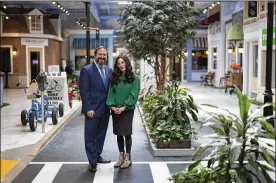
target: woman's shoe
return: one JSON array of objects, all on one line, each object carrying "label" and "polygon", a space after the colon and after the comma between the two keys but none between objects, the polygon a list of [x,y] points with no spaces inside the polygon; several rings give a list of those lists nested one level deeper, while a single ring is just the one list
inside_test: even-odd
[{"label": "woman's shoe", "polygon": [[132,165],[132,162],[129,158],[129,153],[126,153],[125,155],[123,164],[119,167],[122,169],[123,169],[127,168]]},{"label": "woman's shoe", "polygon": [[118,168],[123,164],[124,160],[124,153],[122,152],[120,152],[119,158],[118,162],[114,165],[114,168]]}]

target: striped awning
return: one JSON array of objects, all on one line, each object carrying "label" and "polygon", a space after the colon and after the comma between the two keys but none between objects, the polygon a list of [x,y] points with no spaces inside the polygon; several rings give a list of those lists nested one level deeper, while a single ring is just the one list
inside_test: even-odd
[{"label": "striped awning", "polygon": [[193,48],[207,48],[208,46],[208,42],[207,38],[195,38],[193,41]]},{"label": "striped awning", "polygon": [[[99,46],[105,46],[103,47],[108,48],[108,38],[100,38],[97,42],[96,38],[90,38],[90,48],[93,49],[97,48]],[[74,39],[72,44],[73,48],[78,49],[86,49],[86,38],[76,38]]]}]

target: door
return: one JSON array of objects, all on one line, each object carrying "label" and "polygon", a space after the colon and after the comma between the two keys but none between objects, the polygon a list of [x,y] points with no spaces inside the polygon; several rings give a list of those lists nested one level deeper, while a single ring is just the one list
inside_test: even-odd
[{"label": "door", "polygon": [[28,51],[28,59],[29,65],[28,69],[29,81],[36,78],[40,71],[43,71],[43,63],[44,65],[42,58],[42,48],[29,48]]},{"label": "door", "polygon": [[258,69],[259,65],[258,67],[259,62],[258,64],[259,59],[258,50],[258,44],[253,44],[253,50],[252,54],[253,52],[252,63],[253,67],[251,68],[253,68],[252,72],[251,91],[253,93],[257,93],[258,89],[257,83],[258,77]]},{"label": "door", "polygon": [[39,74],[40,70],[40,52],[30,52],[30,58],[31,74],[31,79],[35,79],[38,74]]}]

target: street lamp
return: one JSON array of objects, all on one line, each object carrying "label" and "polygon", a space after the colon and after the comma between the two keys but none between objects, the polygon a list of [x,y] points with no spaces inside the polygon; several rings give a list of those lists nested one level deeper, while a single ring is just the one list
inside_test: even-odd
[{"label": "street lamp", "polygon": [[[272,103],[272,96],[274,95],[272,92],[271,86],[272,84],[272,58],[273,30],[273,18],[274,6],[274,2],[270,1],[268,1],[267,8],[268,9],[267,14],[267,40],[266,63],[265,88],[264,99],[264,103]],[[264,108],[263,113],[264,116],[272,116],[273,114],[273,106],[269,106]],[[274,121],[275,120],[272,119],[268,120],[269,123],[274,126]]]}]

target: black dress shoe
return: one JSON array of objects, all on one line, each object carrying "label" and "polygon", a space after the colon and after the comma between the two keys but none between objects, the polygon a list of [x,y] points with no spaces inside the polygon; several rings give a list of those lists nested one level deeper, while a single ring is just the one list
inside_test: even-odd
[{"label": "black dress shoe", "polygon": [[93,164],[89,164],[88,169],[90,172],[96,172],[97,170],[97,164],[95,163]]},{"label": "black dress shoe", "polygon": [[109,160],[107,160],[101,157],[99,157],[97,161],[97,163],[111,163],[111,161]]}]

